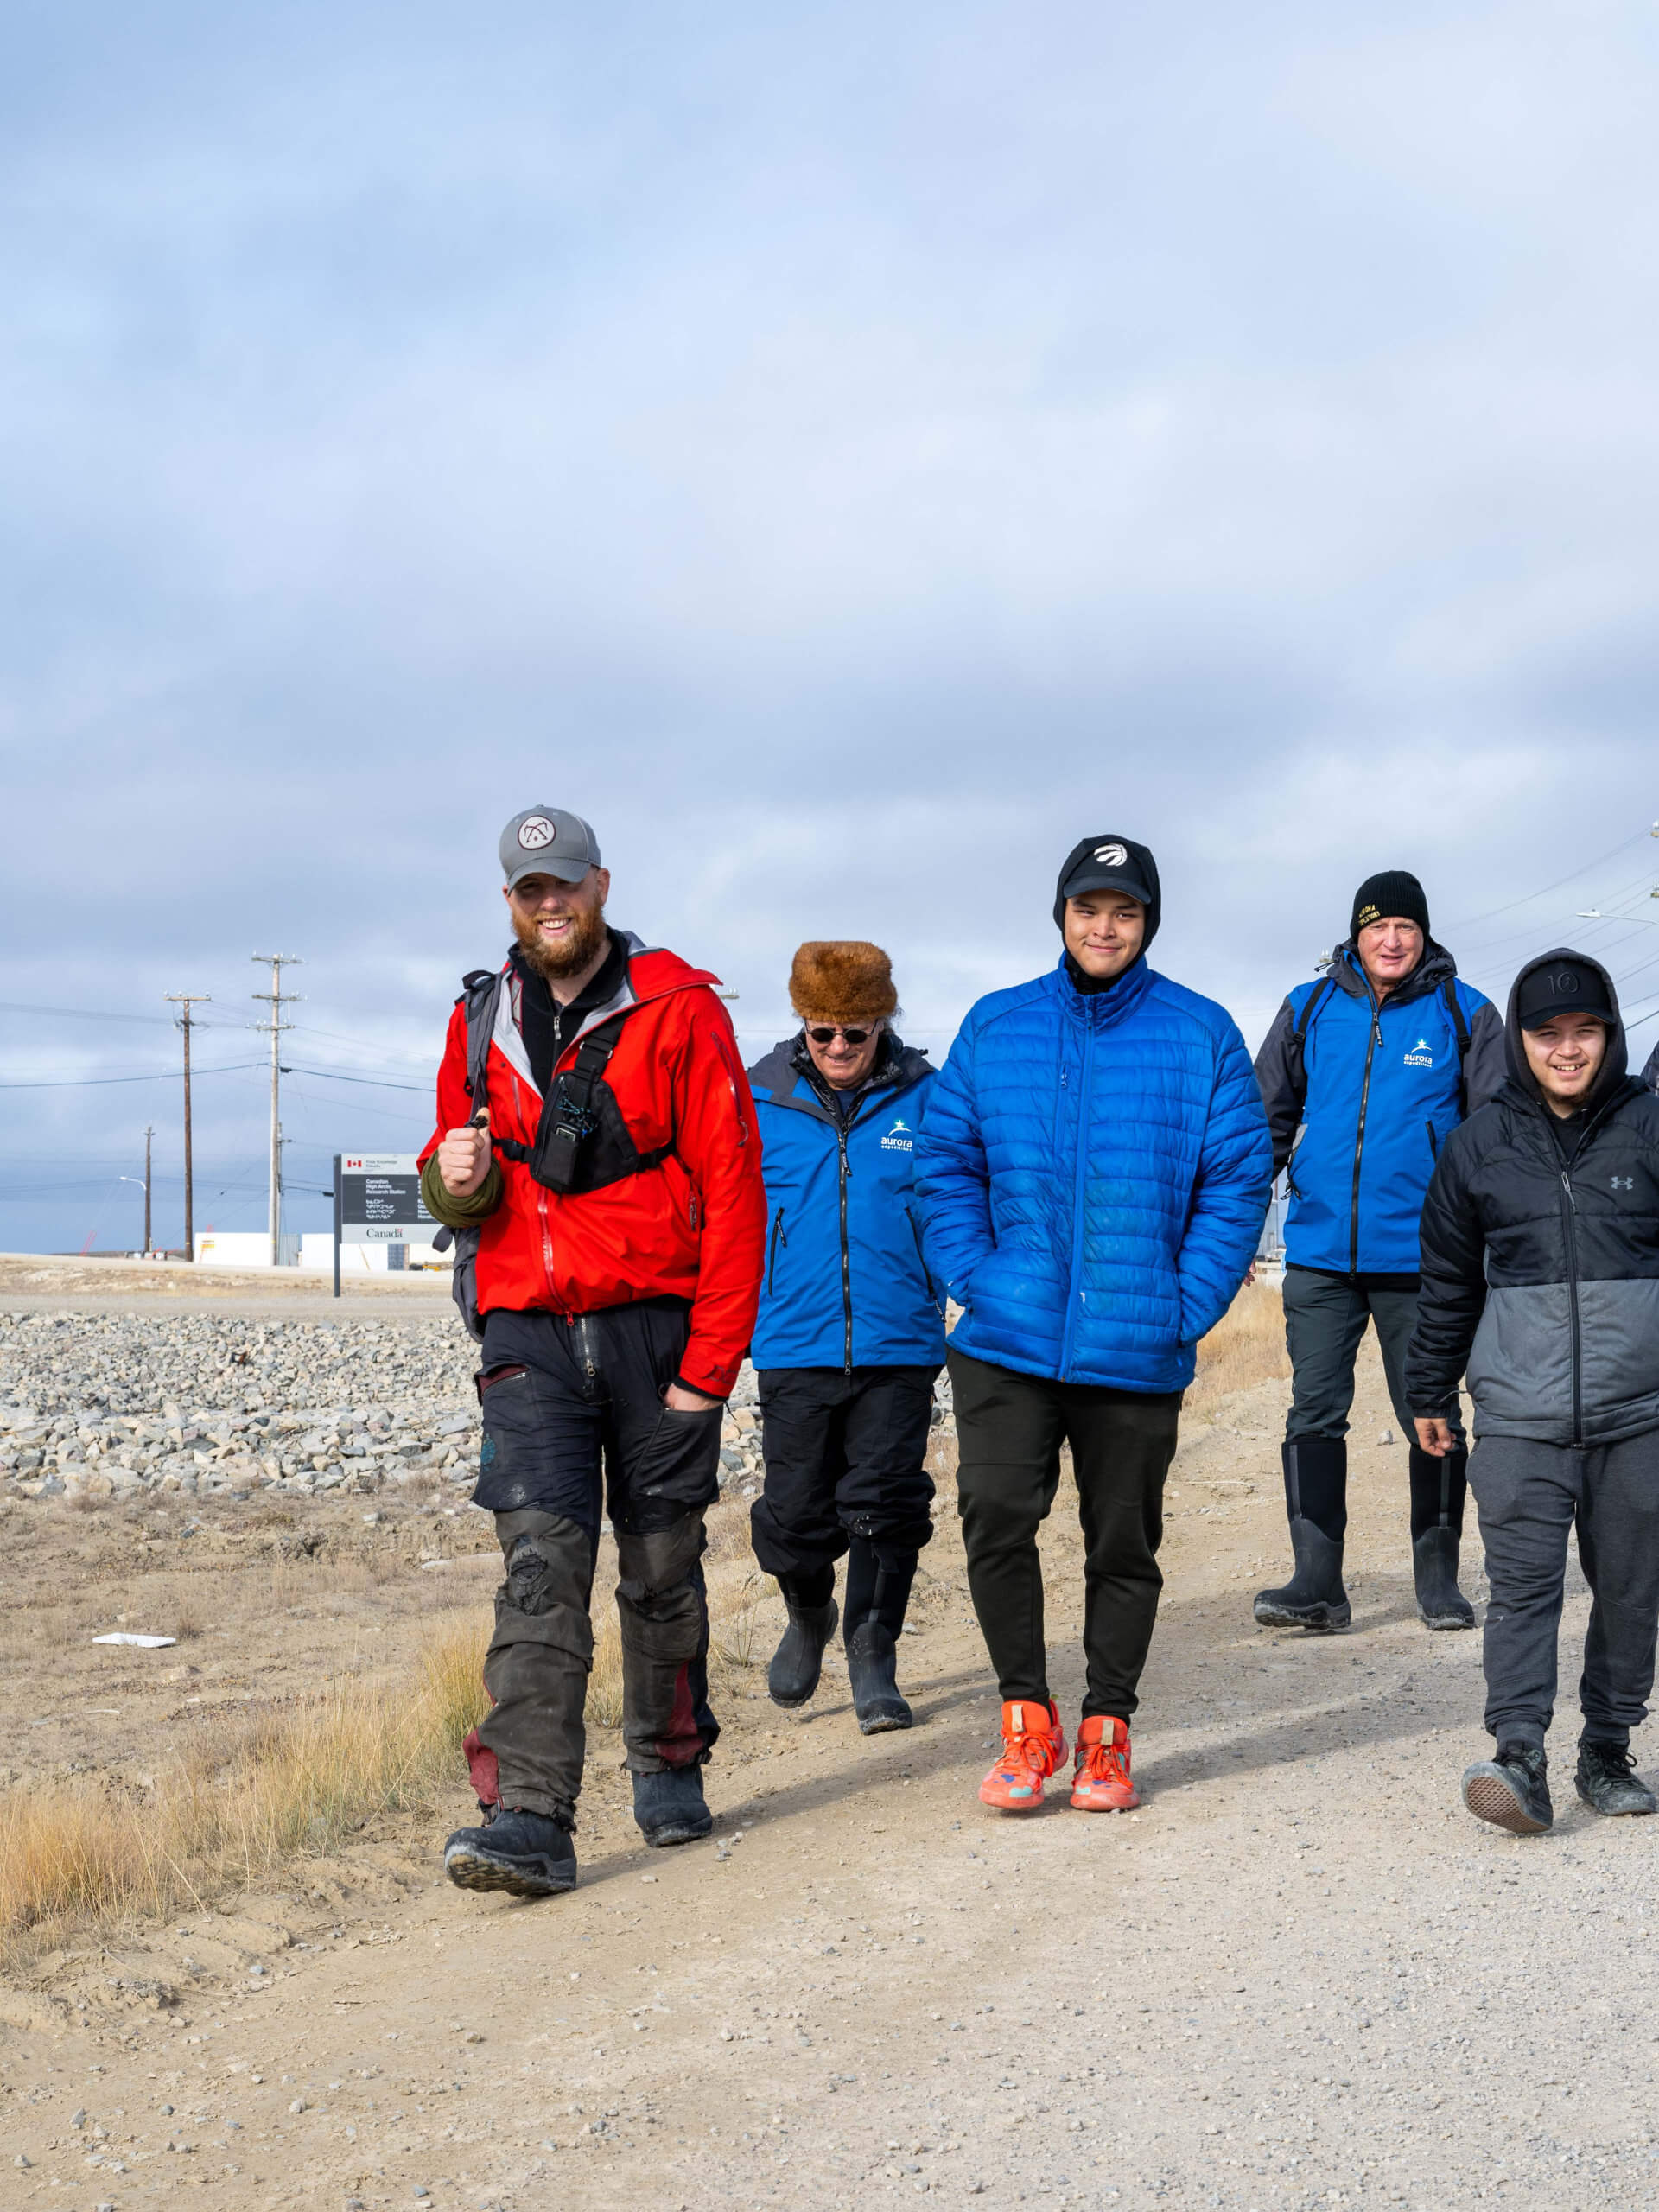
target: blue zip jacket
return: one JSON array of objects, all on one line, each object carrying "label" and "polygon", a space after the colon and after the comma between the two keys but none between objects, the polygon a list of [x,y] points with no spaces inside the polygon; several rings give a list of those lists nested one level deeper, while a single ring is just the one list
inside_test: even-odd
[{"label": "blue zip jacket", "polygon": [[[1420,1268],[1420,1216],[1441,1146],[1466,1115],[1497,1095],[1506,1076],[1503,1020],[1490,1001],[1459,978],[1451,955],[1431,939],[1418,969],[1377,1007],[1352,944],[1339,951],[1327,976],[1298,986],[1285,1001],[1257,1056],[1256,1069],[1273,1138],[1274,1173],[1289,1168],[1285,1257],[1293,1265],[1329,1273],[1415,1275]],[[1447,997],[1455,997],[1468,1043],[1463,1050]],[[1300,1026],[1305,1032],[1299,1058],[1294,1035]]]},{"label": "blue zip jacket", "polygon": [[1105,993],[1078,993],[1065,969],[982,1000],[971,1010],[930,1096],[915,1167],[928,1263],[965,1310],[951,1344],[979,1360],[1068,1382],[1158,1393],[1181,1389],[1192,1379],[1196,1343],[1227,1311],[1256,1251],[1272,1179],[1266,1119],[1242,1037],[1224,1008],[1150,970],[1142,957]]},{"label": "blue zip jacket", "polygon": [[942,1301],[926,1272],[912,1194],[912,1147],[924,1097],[938,1078],[924,1055],[891,1037],[873,1086],[861,1094],[846,1122],[817,1089],[799,1039],[781,1043],[748,1071],[762,1137],[762,1168],[769,1209],[766,1273],[750,1357],[757,1369],[942,1364],[945,1355]]}]

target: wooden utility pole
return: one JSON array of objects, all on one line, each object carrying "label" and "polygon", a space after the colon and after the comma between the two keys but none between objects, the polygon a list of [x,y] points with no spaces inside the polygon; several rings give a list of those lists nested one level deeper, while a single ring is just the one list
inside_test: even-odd
[{"label": "wooden utility pole", "polygon": [[186,1260],[194,1261],[192,1113],[191,1096],[191,1052],[192,1009],[195,1004],[211,1002],[210,995],[168,995],[168,1002],[181,1004],[184,1013],[177,1019],[183,1038],[183,1145],[184,1164],[184,1242]]}]

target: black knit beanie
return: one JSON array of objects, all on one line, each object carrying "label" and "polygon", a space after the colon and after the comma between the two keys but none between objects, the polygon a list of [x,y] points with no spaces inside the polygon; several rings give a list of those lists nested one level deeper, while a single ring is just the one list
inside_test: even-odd
[{"label": "black knit beanie", "polygon": [[1355,895],[1350,929],[1351,937],[1356,938],[1361,929],[1389,918],[1400,918],[1416,923],[1427,938],[1431,934],[1426,893],[1415,875],[1405,870],[1385,870],[1366,878]]}]

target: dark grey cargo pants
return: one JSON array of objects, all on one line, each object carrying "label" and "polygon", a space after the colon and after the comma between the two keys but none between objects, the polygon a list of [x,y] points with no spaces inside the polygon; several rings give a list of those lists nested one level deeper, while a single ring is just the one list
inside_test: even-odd
[{"label": "dark grey cargo pants", "polygon": [[1593,1596],[1579,1692],[1586,1736],[1620,1746],[1647,1716],[1659,1629],[1659,1429],[1616,1443],[1582,1449],[1516,1438],[1488,1437],[1478,1441],[1468,1465],[1491,1590],[1484,1630],[1485,1727],[1500,1742],[1541,1745],[1551,1720],[1557,1687],[1557,1647],[1569,1533],[1576,1525],[1580,1564]]}]

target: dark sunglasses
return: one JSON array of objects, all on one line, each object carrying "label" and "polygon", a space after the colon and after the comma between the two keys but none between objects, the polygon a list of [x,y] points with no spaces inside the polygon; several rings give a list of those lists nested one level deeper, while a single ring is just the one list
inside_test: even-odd
[{"label": "dark sunglasses", "polygon": [[839,1035],[849,1046],[857,1047],[867,1042],[872,1033],[868,1027],[810,1027],[806,1033],[811,1040],[821,1046],[827,1046]]}]

